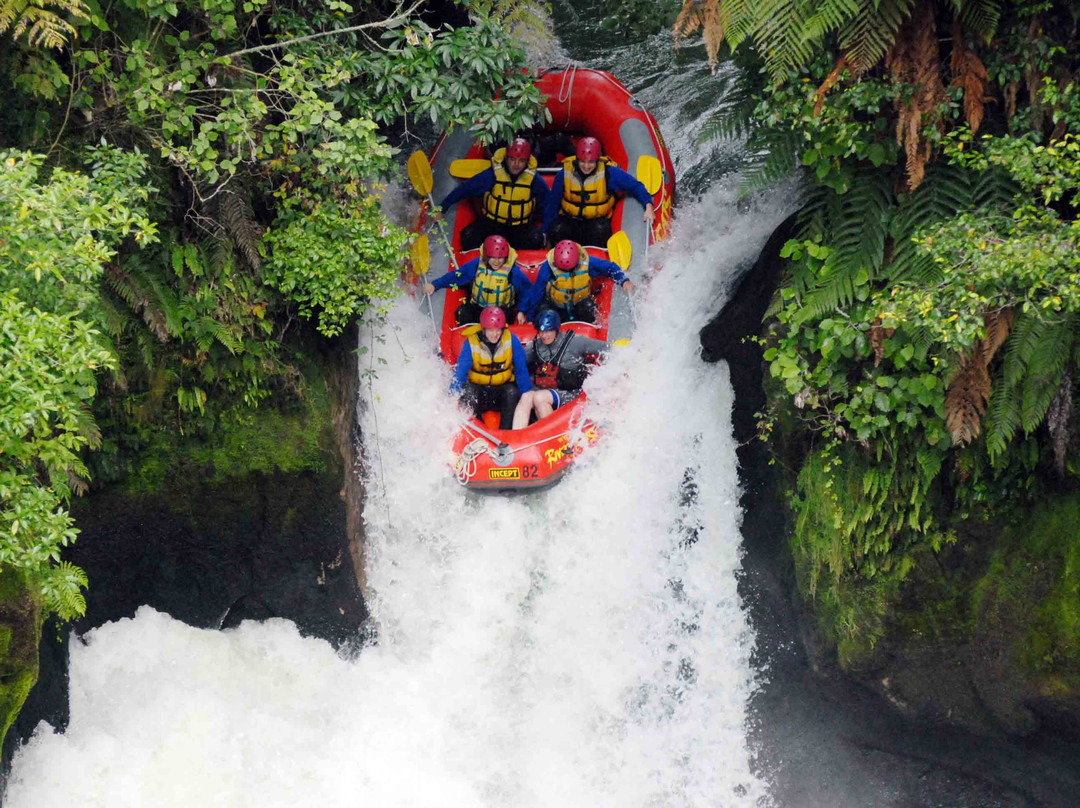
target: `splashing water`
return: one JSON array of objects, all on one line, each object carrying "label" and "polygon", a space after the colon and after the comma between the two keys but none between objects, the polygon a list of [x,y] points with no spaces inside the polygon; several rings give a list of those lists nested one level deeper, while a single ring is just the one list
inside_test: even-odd
[{"label": "splashing water", "polygon": [[132,618],[104,626],[71,645],[71,720],[64,735],[43,725],[15,759],[6,797],[11,808],[62,806],[432,806],[753,806],[766,799],[745,740],[746,704],[754,685],[748,655],[752,639],[736,592],[739,538],[735,449],[730,433],[731,392],[723,365],[707,366],[698,357],[696,333],[720,305],[733,275],[749,262],[786,211],[760,204],[740,213],[729,190],[719,189],[683,211],[664,264],[639,301],[639,327],[632,345],[616,350],[588,381],[593,416],[604,420],[605,437],[555,489],[528,497],[473,496],[459,487],[448,472],[449,438],[463,414],[445,392],[450,370],[431,351],[430,321],[407,300],[390,312],[386,327],[364,331],[362,426],[368,445],[368,578],[379,641],[349,661],[321,641],[300,637],[293,624],[276,619],[221,632],[194,629],[145,607]]}]

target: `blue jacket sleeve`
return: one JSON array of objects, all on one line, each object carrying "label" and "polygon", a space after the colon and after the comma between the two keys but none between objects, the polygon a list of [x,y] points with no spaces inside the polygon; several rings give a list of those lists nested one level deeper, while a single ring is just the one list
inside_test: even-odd
[{"label": "blue jacket sleeve", "polygon": [[557,216],[564,191],[564,184],[565,170],[561,170],[555,175],[552,187],[548,193],[543,208],[542,230],[546,233]]},{"label": "blue jacket sleeve", "polygon": [[536,280],[531,286],[528,294],[523,297],[519,305],[519,310],[524,312],[527,318],[531,320],[535,318],[536,310],[543,297],[544,291],[551,277],[551,271],[547,261],[544,261],[538,272]]},{"label": "blue jacket sleeve", "polygon": [[431,282],[437,290],[446,288],[450,286],[460,286],[471,284],[475,278],[476,272],[479,265],[479,258],[477,257],[462,265],[458,270],[449,272]]},{"label": "blue jacket sleeve", "polygon": [[493,188],[495,184],[495,177],[494,170],[490,168],[477,174],[459,185],[448,194],[444,198],[438,205],[444,211],[463,198],[479,196]]},{"label": "blue jacket sleeve", "polygon": [[467,380],[468,373],[472,366],[471,348],[467,341],[463,346],[458,358],[453,379],[451,385],[450,392],[456,394],[461,392]]},{"label": "blue jacket sleeve", "polygon": [[589,260],[589,276],[598,277],[604,276],[612,278],[616,283],[621,285],[627,278],[619,265],[611,261],[591,256]]},{"label": "blue jacket sleeve", "polygon": [[550,193],[547,184],[538,172],[533,179],[532,190],[536,205],[541,211],[545,210],[547,199]]},{"label": "blue jacket sleeve", "polygon": [[522,312],[526,312],[526,302],[529,298],[532,292],[533,284],[531,280],[516,263],[510,272],[510,280],[518,295],[518,309]]},{"label": "blue jacket sleeve", "polygon": [[608,166],[607,171],[609,189],[614,193],[625,193],[634,197],[643,207],[653,202],[652,197],[642,183],[622,169],[615,166]]},{"label": "blue jacket sleeve", "polygon": [[527,367],[525,350],[521,342],[517,336],[512,336],[512,350],[515,378],[520,393],[525,393],[532,389],[532,382]]}]

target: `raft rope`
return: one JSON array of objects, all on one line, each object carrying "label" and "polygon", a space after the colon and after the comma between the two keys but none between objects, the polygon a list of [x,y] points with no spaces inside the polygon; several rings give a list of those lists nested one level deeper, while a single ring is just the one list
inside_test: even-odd
[{"label": "raft rope", "polygon": [[[477,461],[482,455],[491,453],[491,447],[499,445],[494,437],[485,431],[466,422],[463,426],[470,433],[478,436],[465,446],[455,465],[455,477],[462,486],[467,485],[476,473]],[[513,448],[514,453],[551,441],[569,437],[570,431],[558,435],[546,437],[532,443]]]},{"label": "raft rope", "polygon": [[580,63],[572,60],[564,70],[560,85],[558,97],[558,102],[567,104],[566,124],[569,124],[572,104],[572,94],[573,86]]}]

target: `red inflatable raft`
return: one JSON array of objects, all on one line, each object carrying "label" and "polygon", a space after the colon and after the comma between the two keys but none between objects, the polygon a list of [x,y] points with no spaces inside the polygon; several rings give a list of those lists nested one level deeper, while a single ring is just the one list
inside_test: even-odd
[{"label": "red inflatable raft", "polygon": [[[643,208],[629,196],[617,203],[612,218],[612,232],[625,231],[633,252],[625,273],[637,283],[644,277],[645,239],[653,243],[666,237],[670,225],[674,188],[674,168],[655,120],[611,74],[601,71],[572,68],[540,74],[536,83],[546,96],[552,119],[547,131],[567,133],[572,141],[588,135],[600,139],[606,155],[632,175],[658,160],[663,177],[653,198],[655,217],[651,230],[642,219]],[[600,436],[595,424],[583,418],[585,395],[522,430],[499,430],[497,412],[466,422],[453,442],[454,470],[459,481],[470,488],[494,490],[542,488],[557,481],[585,446],[596,442]],[[439,201],[461,181],[481,168],[490,155],[463,129],[442,137],[432,154],[433,200]],[[592,286],[599,313],[596,324],[570,321],[562,327],[612,343],[628,340],[633,326],[628,297],[608,279],[597,279]],[[454,313],[465,298],[463,290],[447,289],[422,298],[421,307],[430,308],[439,336],[439,350],[446,361],[454,365],[465,341],[468,326],[456,327]],[[477,256],[477,250],[461,251],[460,231],[475,219],[478,200],[457,203],[452,213],[452,246],[457,267]],[[430,243],[430,278],[435,278],[455,268],[441,242],[433,237]],[[517,251],[517,264],[534,280],[546,256],[545,250]],[[536,336],[532,324],[512,325],[511,330],[525,345]],[[549,184],[561,166],[561,160],[538,168]],[[426,228],[427,206],[425,202],[416,225],[417,232]],[[588,247],[589,254],[609,259],[605,246]]]}]

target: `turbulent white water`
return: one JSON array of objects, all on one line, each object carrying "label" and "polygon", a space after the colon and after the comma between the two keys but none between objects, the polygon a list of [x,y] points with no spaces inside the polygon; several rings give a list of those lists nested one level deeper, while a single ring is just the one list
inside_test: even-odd
[{"label": "turbulent white water", "polygon": [[617,350],[588,382],[596,415],[608,413],[606,437],[556,489],[530,497],[466,496],[446,470],[447,438],[462,415],[444,392],[449,371],[431,352],[430,324],[408,304],[391,311],[390,327],[360,362],[378,375],[365,381],[364,429],[371,477],[365,517],[369,543],[369,580],[380,641],[351,660],[340,658],[325,642],[302,638],[288,621],[247,622],[230,631],[197,630],[147,608],[71,644],[71,720],[63,735],[43,725],[14,761],[6,802],[12,808],[67,806],[415,806],[563,808],[756,805],[768,789],[755,777],[745,737],[746,703],[753,687],[748,627],[735,589],[739,542],[735,451],[729,428],[731,394],[724,365],[706,366],[698,356],[696,333],[720,304],[733,272],[753,257],[784,211],[754,207],[740,212],[722,189],[683,210],[663,268],[639,295],[639,329],[632,345]]}]

